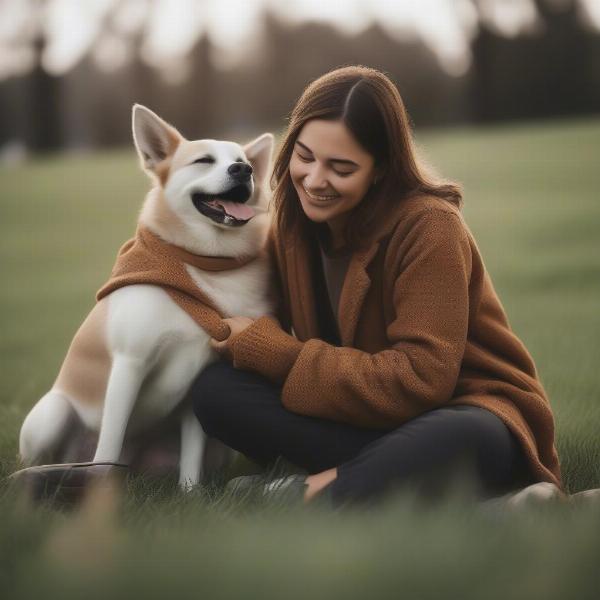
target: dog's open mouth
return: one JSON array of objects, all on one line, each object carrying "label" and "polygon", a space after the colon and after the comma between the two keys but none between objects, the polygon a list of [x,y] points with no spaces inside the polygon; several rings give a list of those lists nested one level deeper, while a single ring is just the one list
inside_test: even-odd
[{"label": "dog's open mouth", "polygon": [[255,214],[253,209],[244,203],[249,199],[251,192],[247,185],[237,185],[229,190],[218,194],[207,194],[199,192],[193,193],[191,197],[193,203],[197,210],[201,213],[217,223],[234,226],[239,226],[248,222]]}]

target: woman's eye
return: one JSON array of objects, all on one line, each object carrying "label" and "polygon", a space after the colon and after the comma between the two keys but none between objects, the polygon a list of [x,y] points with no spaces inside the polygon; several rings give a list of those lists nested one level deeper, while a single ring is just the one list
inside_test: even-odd
[{"label": "woman's eye", "polygon": [[[302,154],[298,151],[296,151],[296,154],[301,161],[306,163],[311,162],[314,160],[312,156],[306,156]],[[347,177],[353,174],[356,171],[343,172],[345,171],[337,171],[336,169],[332,169],[334,173],[338,176],[343,177]]]},{"label": "woman's eye", "polygon": [[296,153],[300,160],[301,160],[304,162],[308,162],[312,161],[312,157],[303,156],[303,155],[298,152],[296,152]]}]

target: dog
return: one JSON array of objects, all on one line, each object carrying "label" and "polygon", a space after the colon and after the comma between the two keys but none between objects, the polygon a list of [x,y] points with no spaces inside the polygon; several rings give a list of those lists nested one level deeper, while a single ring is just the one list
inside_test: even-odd
[{"label": "dog", "polygon": [[188,141],[173,127],[143,105],[135,104],[132,113],[133,139],[142,167],[154,183],[147,195],[139,216],[137,236],[122,247],[110,281],[98,292],[98,300],[75,335],[54,385],[35,405],[25,419],[20,432],[19,445],[20,460],[26,465],[39,465],[52,458],[72,431],[73,416],[99,436],[92,463],[117,463],[121,458],[126,437],[138,435],[158,426],[171,415],[177,416],[180,428],[179,485],[187,491],[200,482],[206,437],[192,410],[184,400],[191,383],[203,368],[219,357],[209,343],[211,337],[227,338],[227,326],[221,318],[238,315],[254,318],[274,313],[269,260],[263,251],[270,223],[267,195],[264,190],[270,166],[274,137],[267,132],[243,147],[234,142],[205,139]]}]

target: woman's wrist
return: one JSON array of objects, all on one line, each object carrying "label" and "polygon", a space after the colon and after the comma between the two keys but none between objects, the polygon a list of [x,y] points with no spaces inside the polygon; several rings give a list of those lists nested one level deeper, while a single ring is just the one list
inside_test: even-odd
[{"label": "woman's wrist", "polygon": [[228,346],[233,360],[234,367],[260,373],[276,383],[283,384],[304,344],[283,330],[275,317],[265,316],[259,318],[234,338]]}]

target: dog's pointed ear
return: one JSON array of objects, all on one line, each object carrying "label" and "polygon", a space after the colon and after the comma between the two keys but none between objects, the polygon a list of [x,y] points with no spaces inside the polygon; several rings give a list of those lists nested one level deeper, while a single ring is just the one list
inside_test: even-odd
[{"label": "dog's pointed ear", "polygon": [[135,103],[132,110],[132,126],[134,143],[144,168],[155,173],[158,164],[173,155],[179,144],[183,139],[180,133],[172,126],[167,123],[146,107]]},{"label": "dog's pointed ear", "polygon": [[245,153],[253,168],[255,181],[259,184],[263,183],[270,169],[272,155],[274,144],[274,136],[270,133],[264,133],[243,147]]}]

